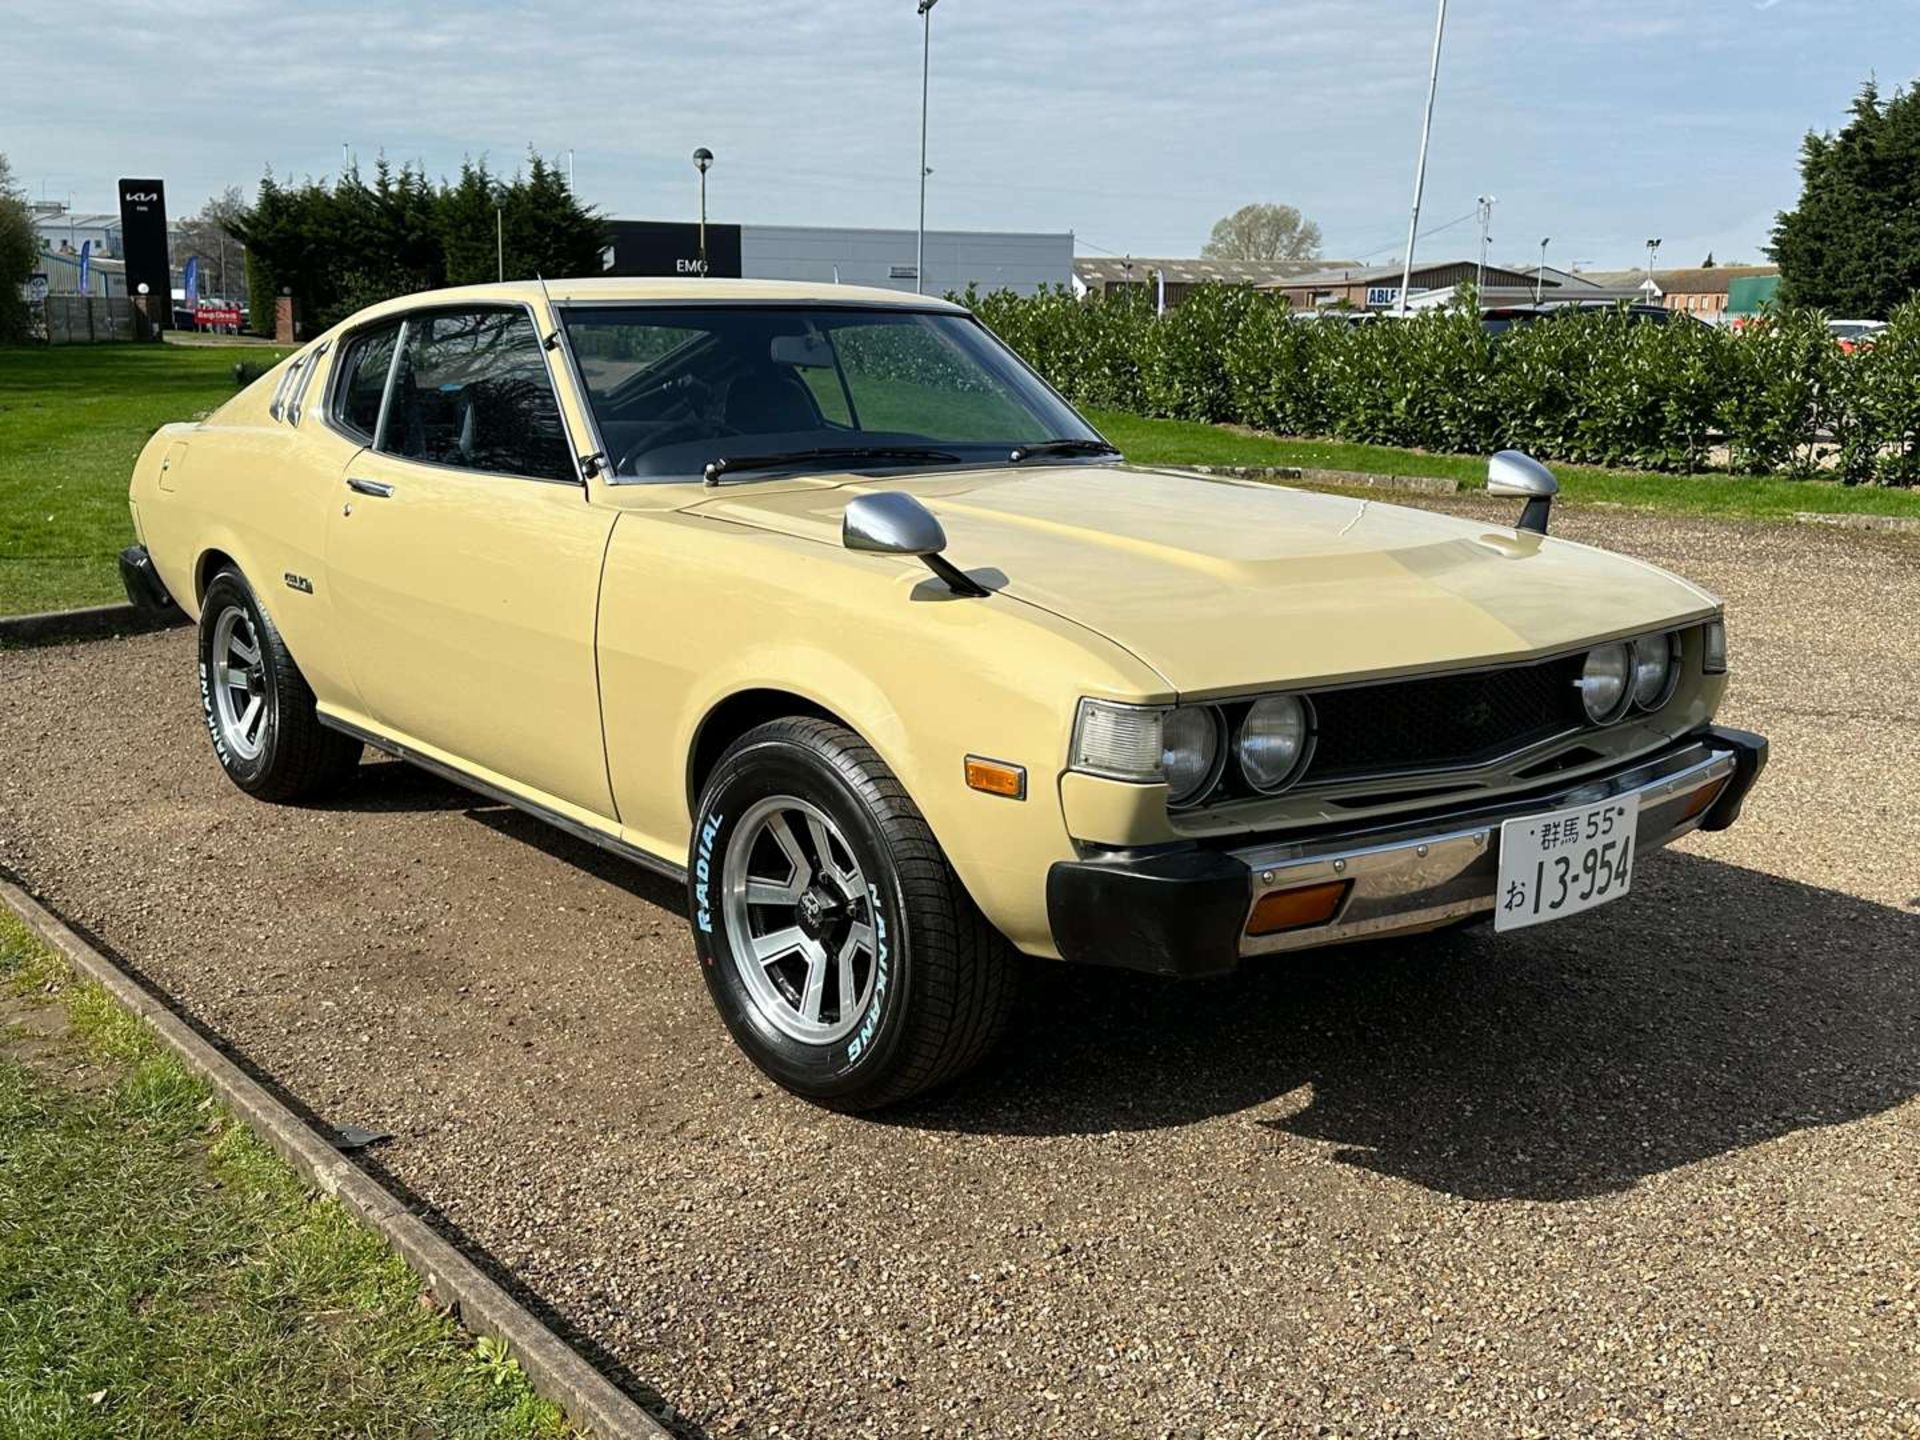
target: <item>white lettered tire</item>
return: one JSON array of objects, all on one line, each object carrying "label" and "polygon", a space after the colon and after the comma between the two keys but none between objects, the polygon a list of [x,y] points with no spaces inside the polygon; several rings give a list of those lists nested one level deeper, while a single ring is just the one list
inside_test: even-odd
[{"label": "white lettered tire", "polygon": [[230,780],[242,790],[262,800],[290,802],[325,793],[353,773],[363,748],[359,742],[320,725],[314,696],[273,624],[238,570],[227,566],[210,580],[202,601],[198,641],[200,700],[215,757]]},{"label": "white lettered tire", "polygon": [[897,1104],[956,1077],[983,1057],[1003,1030],[1014,999],[1018,958],[975,907],[912,800],[876,753],[844,726],[800,716],[771,722],[746,734],[726,751],[707,780],[696,813],[689,877],[689,912],[697,951],[715,1004],[737,1043],[760,1070],[797,1095],[831,1108],[856,1112]]}]

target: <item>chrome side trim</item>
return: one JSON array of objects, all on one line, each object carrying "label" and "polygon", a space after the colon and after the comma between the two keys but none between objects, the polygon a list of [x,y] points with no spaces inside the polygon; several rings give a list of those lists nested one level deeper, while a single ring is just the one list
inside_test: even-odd
[{"label": "chrome side trim", "polygon": [[585,841],[677,883],[686,883],[687,869],[643,849],[592,828],[547,807],[512,794],[454,766],[421,753],[411,747],[323,712],[317,713],[320,723],[461,787],[524,812],[577,839]]},{"label": "chrome side trim", "polygon": [[1339,913],[1326,925],[1263,937],[1242,937],[1239,950],[1243,956],[1305,949],[1388,934],[1418,932],[1494,909],[1496,898],[1500,825],[1508,819],[1634,794],[1639,797],[1638,845],[1642,851],[1660,847],[1698,827],[1709,806],[1689,818],[1683,814],[1689,797],[1735,776],[1735,754],[1703,742],[1628,769],[1521,803],[1484,806],[1412,826],[1403,825],[1365,835],[1286,843],[1233,852],[1250,870],[1249,920],[1254,906],[1268,893],[1320,882],[1348,880],[1351,887]]}]

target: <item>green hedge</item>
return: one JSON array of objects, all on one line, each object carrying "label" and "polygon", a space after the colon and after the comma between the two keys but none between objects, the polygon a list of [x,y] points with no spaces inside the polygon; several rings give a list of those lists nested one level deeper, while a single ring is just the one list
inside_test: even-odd
[{"label": "green hedge", "polygon": [[1355,326],[1294,321],[1284,299],[1243,287],[1202,287],[1161,318],[1142,293],[1081,301],[1062,289],[1023,298],[1006,291],[959,297],[1073,402],[1153,416],[1247,425],[1267,432],[1475,454],[1509,446],[1560,461],[1666,471],[1702,470],[1716,445],[1725,445],[1734,470],[1804,476],[1833,471],[1850,483],[1920,484],[1920,300],[1898,309],[1876,346],[1848,355],[1834,343],[1818,310],[1779,310],[1737,333],[1683,320],[1664,326],[1632,322],[1619,311],[1570,312],[1489,337],[1471,310],[1457,308]]}]

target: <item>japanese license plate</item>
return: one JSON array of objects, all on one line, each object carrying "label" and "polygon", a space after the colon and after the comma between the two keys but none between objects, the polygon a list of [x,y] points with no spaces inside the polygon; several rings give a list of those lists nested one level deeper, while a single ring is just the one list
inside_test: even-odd
[{"label": "japanese license plate", "polygon": [[1495,912],[1495,931],[1514,930],[1586,910],[1626,894],[1630,886],[1638,815],[1637,795],[1594,805],[1505,821],[1502,825],[1498,889]]}]

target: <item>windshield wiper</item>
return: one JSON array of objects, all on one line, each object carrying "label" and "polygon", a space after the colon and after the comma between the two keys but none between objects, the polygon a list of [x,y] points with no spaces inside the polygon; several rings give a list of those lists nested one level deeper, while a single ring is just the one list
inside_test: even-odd
[{"label": "windshield wiper", "polygon": [[1121,454],[1119,450],[1104,440],[1089,438],[1058,438],[1026,443],[1014,448],[1009,457],[1011,463],[1017,464],[1031,457],[1047,455],[1076,455]]},{"label": "windshield wiper", "polygon": [[718,457],[703,467],[706,485],[717,485],[723,476],[740,471],[759,470],[840,460],[880,460],[929,463],[959,463],[960,456],[936,448],[897,446],[866,446],[862,447],[828,447],[752,455]]}]

